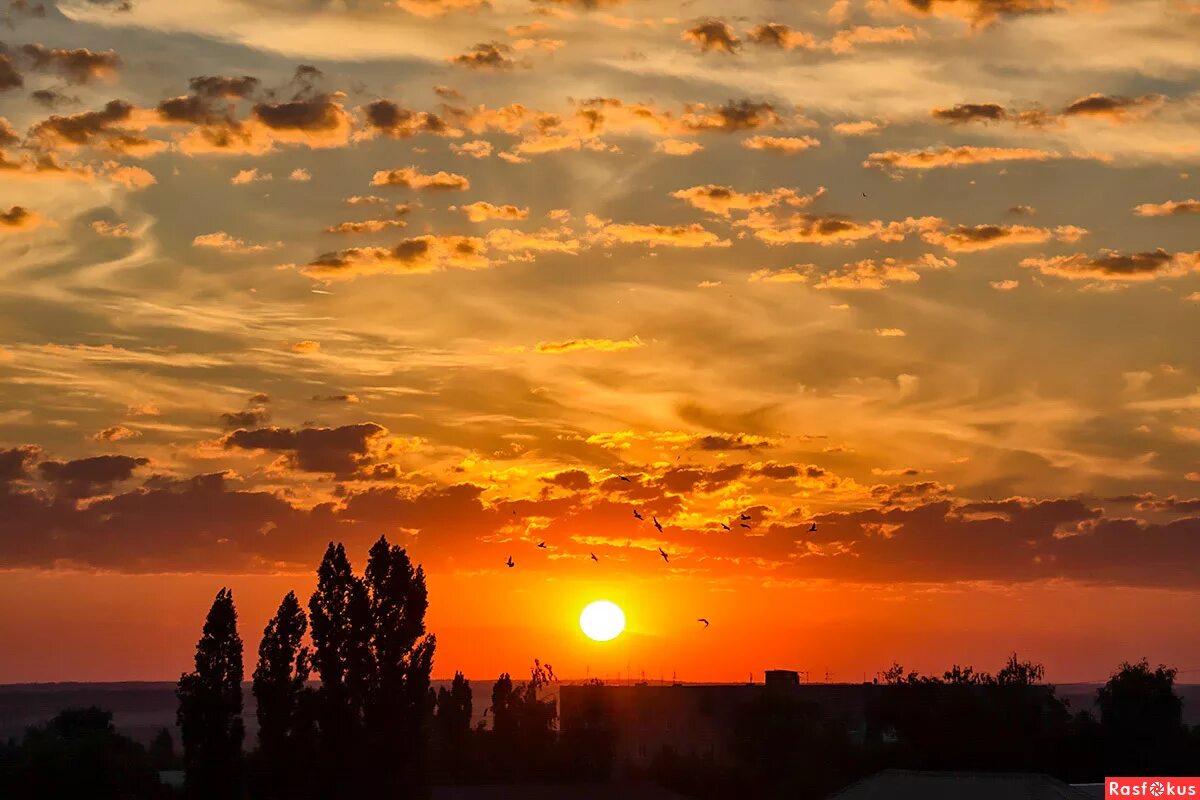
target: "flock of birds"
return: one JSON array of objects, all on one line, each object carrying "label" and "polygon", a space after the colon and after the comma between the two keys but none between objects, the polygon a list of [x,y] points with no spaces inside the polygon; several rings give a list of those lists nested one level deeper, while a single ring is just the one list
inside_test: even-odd
[{"label": "flock of birds", "polygon": [[[752,516],[745,513],[740,513],[737,521],[741,528],[750,530],[751,526],[747,523],[752,520]],[[655,515],[652,515],[652,524],[659,533],[663,533],[663,527]],[[660,546],[657,551],[665,563],[670,563],[669,554]],[[517,564],[510,554],[505,563],[508,568],[514,568]],[[635,508],[632,513],[634,518],[639,521],[644,521],[644,516]],[[710,620],[698,617],[697,622],[703,623],[705,630],[710,626]],[[619,479],[624,482],[632,483],[632,479],[624,475],[619,475]],[[814,520],[810,525],[809,532],[817,532],[817,524]],[[720,526],[726,531],[732,531],[731,525],[721,522]],[[537,547],[545,550],[548,546],[544,540],[538,542]],[[594,552],[590,552],[590,559],[596,563],[600,560]]]}]

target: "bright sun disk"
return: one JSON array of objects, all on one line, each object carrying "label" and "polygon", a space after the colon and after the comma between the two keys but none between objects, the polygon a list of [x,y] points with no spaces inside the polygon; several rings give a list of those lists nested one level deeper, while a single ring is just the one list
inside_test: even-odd
[{"label": "bright sun disk", "polygon": [[616,604],[606,600],[599,600],[591,603],[584,608],[580,616],[579,624],[585,635],[595,641],[603,642],[612,640],[622,633],[625,627],[625,614]]}]

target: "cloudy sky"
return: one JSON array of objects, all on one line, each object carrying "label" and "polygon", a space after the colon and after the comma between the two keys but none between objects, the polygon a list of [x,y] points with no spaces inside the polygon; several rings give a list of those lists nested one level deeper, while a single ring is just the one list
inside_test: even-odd
[{"label": "cloudy sky", "polygon": [[[344,541],[359,562],[380,533],[406,545],[431,575],[430,628],[440,636],[435,673],[487,677],[543,658],[564,675],[634,673],[731,680],[777,665],[858,681],[893,662],[937,671],[953,661],[992,669],[1013,649],[1046,663],[1052,680],[1099,679],[1126,657],[1200,668],[1200,1],[1180,0],[839,0],[835,2],[595,0],[8,0],[0,37],[0,632],[0,681],[171,678],[186,665],[206,606],[219,586],[233,586],[249,647],[285,590],[308,591],[326,541]],[[631,631],[609,646],[586,643],[575,626],[582,603],[605,596],[625,606]]]}]

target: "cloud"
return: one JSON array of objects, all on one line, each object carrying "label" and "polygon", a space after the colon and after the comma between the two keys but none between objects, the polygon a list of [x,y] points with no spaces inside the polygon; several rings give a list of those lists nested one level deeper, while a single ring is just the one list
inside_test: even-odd
[{"label": "cloud", "polygon": [[1166,99],[1161,95],[1146,95],[1138,97],[1112,96],[1096,93],[1074,100],[1061,113],[1066,117],[1081,116],[1107,119],[1111,121],[1122,122],[1134,117],[1142,116],[1160,107]]},{"label": "cloud", "polygon": [[1200,271],[1200,251],[1171,253],[1161,248],[1151,251],[1127,254],[1112,250],[1103,250],[1101,255],[1095,257],[1084,254],[1076,254],[1052,257],[1033,257],[1022,260],[1021,267],[1035,269],[1042,274],[1072,280],[1092,280],[1122,282],[1150,281],[1160,278],[1180,277],[1191,272]]},{"label": "cloud", "polygon": [[11,58],[7,53],[0,52],[0,92],[10,91],[24,86],[24,79],[13,63]]},{"label": "cloud", "polygon": [[261,425],[267,421],[269,414],[265,408],[258,407],[235,412],[226,412],[221,414],[220,418],[223,426],[230,429],[243,428],[253,428]]},{"label": "cloud", "polygon": [[415,111],[400,106],[392,101],[381,99],[362,107],[368,135],[381,135],[396,139],[407,138],[424,133],[440,136],[460,136],[461,132],[451,126],[439,116],[425,111]]},{"label": "cloud", "polygon": [[998,281],[992,281],[988,284],[994,289],[1000,291],[1010,291],[1019,287],[1019,281],[1014,279],[1005,279]]},{"label": "cloud", "polygon": [[227,435],[221,442],[226,449],[259,450],[284,453],[288,467],[308,472],[331,474],[339,478],[361,477],[368,474],[367,468],[376,461],[388,433],[386,428],[371,422],[367,422],[333,428],[303,428],[296,430],[290,428],[274,427],[251,429],[239,429]]},{"label": "cloud", "polygon": [[1042,243],[1054,238],[1066,242],[1076,242],[1088,231],[1074,226],[1060,226],[1054,230],[1022,225],[984,225],[975,226],[959,225],[946,229],[932,228],[922,231],[921,236],[926,242],[943,247],[953,252],[974,252],[1004,246]]},{"label": "cloud", "polygon": [[950,258],[940,258],[932,254],[926,254],[912,261],[888,257],[882,260],[866,259],[846,264],[840,269],[822,274],[814,284],[814,288],[819,289],[879,291],[894,283],[909,283],[919,281],[921,277],[920,269],[940,270],[955,267],[957,262]]},{"label": "cloud", "polygon": [[370,274],[408,274],[425,273],[447,269],[483,269],[493,264],[486,256],[486,242],[478,237],[425,235],[404,240],[393,248],[374,247],[346,249],[323,255],[299,269],[306,276],[320,280],[347,280]]},{"label": "cloud", "polygon": [[125,222],[113,223],[103,220],[96,220],[91,225],[93,231],[98,235],[109,238],[136,238],[136,234]]},{"label": "cloud", "polygon": [[903,329],[892,327],[887,328],[876,328],[874,331],[876,336],[887,338],[905,337],[907,334]]},{"label": "cloud", "polygon": [[114,100],[107,103],[103,109],[65,116],[53,115],[33,126],[29,136],[47,150],[86,147],[105,149],[115,153],[136,156],[147,156],[165,149],[165,143],[147,138],[141,132],[144,125],[133,105],[122,100]]},{"label": "cloud", "polygon": [[405,168],[375,172],[371,182],[371,186],[388,186],[409,188],[421,191],[426,190],[441,190],[464,191],[470,188],[470,181],[462,175],[441,171],[431,174],[423,174],[413,165]]},{"label": "cloud", "polygon": [[795,267],[773,270],[767,268],[756,270],[749,275],[748,280],[752,282],[777,283],[805,283],[810,279],[808,270],[813,265],[807,265],[803,268]]},{"label": "cloud", "polygon": [[466,156],[477,159],[481,159],[489,157],[493,151],[493,145],[487,140],[480,139],[466,142],[461,144],[450,143],[450,150],[456,154],[462,156]]},{"label": "cloud", "polygon": [[667,155],[676,156],[689,156],[701,151],[705,148],[698,142],[687,141],[671,138],[658,141],[655,146],[655,152],[659,152]]},{"label": "cloud", "polygon": [[686,225],[669,225],[626,223],[607,223],[595,234],[598,240],[606,245],[619,244],[645,244],[652,248],[659,246],[684,248],[727,247],[731,246],[731,242],[695,223]]},{"label": "cloud", "polygon": [[773,212],[752,211],[744,219],[736,221],[734,225],[752,230],[756,238],[771,245],[811,243],[825,245],[848,244],[867,239],[876,239],[887,242],[902,241],[908,232],[942,222],[936,218],[908,219],[901,222],[885,222],[878,220],[859,222],[841,215],[829,214],[794,213],[782,217]]},{"label": "cloud", "polygon": [[121,66],[121,60],[114,51],[93,52],[85,48],[71,49],[48,48],[40,44],[28,44],[21,47],[18,53],[31,70],[59,73],[68,83],[77,85],[86,84],[95,79],[111,76]]},{"label": "cloud", "polygon": [[892,0],[893,4],[917,14],[925,15],[957,17],[970,22],[976,27],[985,27],[1002,18],[1011,18],[1048,13],[1065,9],[1073,5],[1072,0]]},{"label": "cloud", "polygon": [[615,352],[624,350],[640,348],[644,344],[640,338],[635,336],[630,338],[620,340],[589,338],[583,338],[549,342],[539,342],[534,349],[538,353],[554,355],[580,351]]},{"label": "cloud", "polygon": [[851,28],[838,31],[825,46],[832,52],[836,54],[842,54],[854,51],[859,44],[885,44],[916,41],[919,32],[904,25],[888,27],[860,25]]},{"label": "cloud", "polygon": [[717,51],[730,54],[735,52],[741,47],[741,42],[731,26],[723,20],[715,18],[708,18],[701,21],[695,26],[682,32],[681,36],[682,40],[694,43],[701,52]]},{"label": "cloud", "polygon": [[730,187],[711,184],[677,190],[669,196],[683,201],[695,208],[723,217],[729,217],[731,211],[746,211],[770,208],[781,204],[798,208],[807,207],[817,198],[824,194],[824,187],[820,187],[813,195],[799,195],[793,189],[782,188],[746,193],[739,192]]},{"label": "cloud", "polygon": [[811,136],[791,137],[781,137],[761,135],[755,135],[742,140],[742,147],[753,150],[767,150],[787,154],[794,154],[820,145],[820,141]]},{"label": "cloud", "polygon": [[340,101],[343,96],[339,93],[318,93],[313,96],[280,102],[262,102],[254,104],[251,110],[253,120],[262,126],[271,141],[305,145],[311,148],[335,147],[343,145],[348,141],[351,128],[351,119]]},{"label": "cloud", "polygon": [[947,108],[936,108],[931,111],[931,116],[935,119],[955,123],[962,123],[979,121],[990,122],[1004,121],[1009,117],[1006,107],[993,103],[966,103]]},{"label": "cloud", "polygon": [[31,230],[37,227],[43,222],[43,218],[38,214],[22,206],[14,206],[5,211],[0,211],[0,231]]},{"label": "cloud", "polygon": [[581,244],[579,240],[571,237],[570,230],[566,228],[552,229],[543,229],[532,233],[505,228],[498,228],[487,232],[486,241],[488,246],[504,252],[522,252],[527,255],[536,252],[555,252],[573,254],[577,252]]},{"label": "cloud", "polygon": [[403,220],[383,219],[373,219],[361,221],[348,221],[335,224],[324,229],[324,233],[335,234],[358,234],[367,233],[372,234],[395,228],[403,228],[407,226],[407,222]]},{"label": "cloud", "polygon": [[803,32],[794,30],[788,25],[772,22],[767,22],[755,26],[749,31],[748,36],[750,40],[759,45],[771,46],[783,49],[805,49],[817,47],[817,43],[813,36]]},{"label": "cloud", "polygon": [[864,136],[877,134],[885,127],[882,123],[870,120],[857,121],[837,123],[832,126],[833,131],[840,135],[845,136]]},{"label": "cloud", "polygon": [[274,177],[269,173],[260,173],[257,168],[241,169],[230,180],[231,185],[243,185],[255,182],[271,181]]},{"label": "cloud", "polygon": [[508,55],[513,51],[510,46],[500,42],[492,41],[475,45],[469,50],[450,59],[451,63],[473,69],[496,70],[507,70],[514,67],[517,62]]},{"label": "cloud", "polygon": [[1062,158],[1060,153],[1035,148],[1017,147],[964,146],[944,146],[920,150],[875,152],[869,155],[863,166],[869,168],[915,169],[920,170],[1000,162],[1023,161],[1044,161]]},{"label": "cloud", "polygon": [[1190,199],[1181,201],[1167,201],[1159,204],[1147,203],[1136,206],[1133,210],[1137,216],[1148,217],[1157,217],[1193,214],[1200,214],[1200,199]]},{"label": "cloud", "polygon": [[273,245],[255,244],[248,243],[241,239],[233,237],[223,231],[219,231],[201,235],[192,238],[192,247],[211,249],[230,254],[248,254],[264,252],[281,245],[277,243]]},{"label": "cloud", "polygon": [[68,461],[44,461],[37,466],[41,477],[53,484],[57,490],[72,498],[88,497],[108,491],[116,484],[128,480],[137,468],[149,463],[148,459],[117,455],[104,455]]},{"label": "cloud", "polygon": [[528,207],[522,208],[511,204],[497,205],[484,201],[478,201],[473,203],[461,206],[452,206],[449,210],[460,210],[464,212],[469,220],[476,223],[496,219],[510,221],[523,220],[528,217],[529,211]]},{"label": "cloud", "polygon": [[103,429],[99,431],[91,437],[94,441],[101,442],[115,442],[137,438],[142,435],[140,431],[131,429],[122,425],[115,425]]},{"label": "cloud", "polygon": [[288,179],[295,182],[309,182],[312,178],[311,174],[306,168],[294,168],[289,174]]},{"label": "cloud", "polygon": [[309,340],[302,340],[291,344],[290,349],[294,352],[304,354],[318,353],[321,348],[320,342]]}]

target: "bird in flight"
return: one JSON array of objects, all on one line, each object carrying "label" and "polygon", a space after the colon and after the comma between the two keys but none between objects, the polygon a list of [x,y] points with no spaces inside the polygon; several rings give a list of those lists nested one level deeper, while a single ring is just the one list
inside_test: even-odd
[{"label": "bird in flight", "polygon": [[656,516],[652,516],[654,527],[661,533],[663,531],[663,527],[659,521],[657,520]]},{"label": "bird in flight", "polygon": [[743,520],[749,520],[753,518],[749,515],[748,515],[744,513],[740,515],[740,519]]},{"label": "bird in flight", "polygon": [[507,567],[511,568],[515,566],[515,563],[511,555],[507,559],[506,563]]},{"label": "bird in flight", "polygon": [[730,531],[731,529],[729,525],[725,523],[720,523],[721,527],[726,531]]},{"label": "bird in flight", "polygon": [[593,553],[590,554],[591,560],[598,562],[599,560],[597,556]]},{"label": "bird in flight", "polygon": [[669,557],[667,553],[660,547],[658,552],[665,562],[669,563]]},{"label": "bird in flight", "polygon": [[538,549],[539,548],[544,549],[547,547],[546,542],[542,541],[537,544]]},{"label": "bird in flight", "polygon": [[707,629],[710,625],[710,621],[705,618],[698,618],[697,621],[700,622],[704,624],[704,628]]},{"label": "bird in flight", "polygon": [[817,526],[816,522],[813,522],[809,528],[809,532],[816,532],[817,530]]},{"label": "bird in flight", "polygon": [[629,477],[624,475],[620,475],[618,479],[624,482],[632,482],[630,478]]},{"label": "bird in flight", "polygon": [[748,524],[744,523],[740,523],[741,528],[750,529],[750,527]]},{"label": "bird in flight", "polygon": [[867,198],[867,194],[864,192],[862,192],[862,196],[865,198]]},{"label": "bird in flight", "polygon": [[639,510],[634,509],[633,511],[633,515],[636,519],[640,520],[644,519],[642,515],[637,511]]}]

